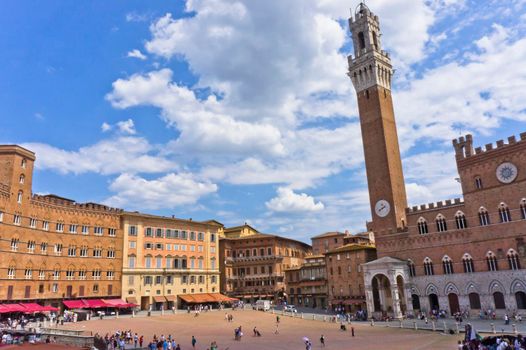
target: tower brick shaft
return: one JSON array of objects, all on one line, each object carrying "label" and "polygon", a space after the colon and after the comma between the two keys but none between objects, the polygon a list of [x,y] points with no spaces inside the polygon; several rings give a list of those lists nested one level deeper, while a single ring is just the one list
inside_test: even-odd
[{"label": "tower brick shaft", "polygon": [[358,7],[354,17],[350,16],[349,23],[354,49],[354,57],[349,54],[348,59],[349,68],[348,74],[355,88],[357,96],[367,175],[371,210],[373,219],[372,228],[377,236],[402,229],[406,226],[405,210],[407,206],[407,201],[391,92],[391,80],[393,71],[389,54],[381,49],[379,18],[369,10],[365,4],[361,3]]}]

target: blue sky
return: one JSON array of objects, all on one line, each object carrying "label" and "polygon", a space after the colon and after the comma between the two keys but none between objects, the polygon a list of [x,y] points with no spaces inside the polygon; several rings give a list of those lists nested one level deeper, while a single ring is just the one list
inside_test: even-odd
[{"label": "blue sky", "polygon": [[[96,201],[126,209],[199,220],[213,218],[229,226],[248,222],[265,232],[276,233],[307,241],[309,237],[330,230],[361,232],[370,216],[355,93],[346,73],[346,54],[352,52],[346,22],[352,2],[343,1],[208,1],[45,1],[3,1],[0,16],[0,142],[22,144],[38,153],[33,190],[38,193],[54,193],[80,201]],[[391,52],[396,71],[393,93],[410,206],[460,196],[450,139],[469,132],[478,146],[526,131],[526,71],[526,1],[412,0],[369,0],[367,5],[380,16],[383,48]]]}]

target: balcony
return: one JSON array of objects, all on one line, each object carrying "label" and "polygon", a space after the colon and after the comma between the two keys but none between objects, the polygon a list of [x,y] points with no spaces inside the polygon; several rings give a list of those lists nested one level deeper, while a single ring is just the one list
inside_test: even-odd
[{"label": "balcony", "polygon": [[280,255],[263,255],[265,256],[261,256],[239,257],[226,257],[225,260],[226,263],[249,262],[256,262],[271,261],[282,260],[284,256]]}]

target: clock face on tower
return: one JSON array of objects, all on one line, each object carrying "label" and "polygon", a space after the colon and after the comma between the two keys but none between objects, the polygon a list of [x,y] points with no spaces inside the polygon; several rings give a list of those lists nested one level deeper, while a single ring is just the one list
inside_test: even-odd
[{"label": "clock face on tower", "polygon": [[378,201],[375,206],[375,213],[380,217],[384,217],[388,215],[390,211],[390,205],[388,201],[382,199]]},{"label": "clock face on tower", "polygon": [[514,164],[509,162],[506,162],[499,165],[496,170],[496,175],[499,181],[503,183],[510,183],[514,181],[518,173],[517,168]]}]

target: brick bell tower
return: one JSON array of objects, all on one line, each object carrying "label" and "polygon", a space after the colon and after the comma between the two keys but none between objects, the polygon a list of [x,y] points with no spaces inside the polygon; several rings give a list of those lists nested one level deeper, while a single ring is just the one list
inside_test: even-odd
[{"label": "brick bell tower", "polygon": [[371,209],[373,221],[372,228],[376,235],[380,235],[406,228],[405,210],[407,206],[407,200],[393,107],[391,91],[391,80],[393,71],[389,54],[381,49],[379,17],[374,15],[365,4],[361,3],[357,8],[354,17],[349,18],[349,23],[354,49],[354,57],[348,56],[349,69],[347,74],[351,79],[357,94],[359,112],[365,159]]}]

